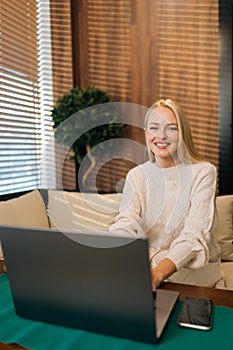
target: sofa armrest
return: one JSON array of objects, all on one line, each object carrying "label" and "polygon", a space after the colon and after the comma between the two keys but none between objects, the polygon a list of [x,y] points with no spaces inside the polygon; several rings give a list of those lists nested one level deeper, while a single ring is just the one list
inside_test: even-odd
[{"label": "sofa armrest", "polygon": [[233,262],[222,262],[222,264],[221,265],[225,280],[225,284],[227,289],[233,290]]},{"label": "sofa armrest", "polygon": [[228,261],[233,261],[233,195],[224,195],[222,196],[217,196],[216,201],[216,205],[218,217],[218,224],[217,228],[215,232],[215,237],[219,244],[221,248],[221,259]]}]

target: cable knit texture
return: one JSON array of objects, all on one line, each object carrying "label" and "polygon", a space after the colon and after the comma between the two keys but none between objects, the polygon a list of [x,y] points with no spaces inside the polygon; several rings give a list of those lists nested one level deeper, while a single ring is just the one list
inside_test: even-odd
[{"label": "cable knit texture", "polygon": [[215,201],[216,175],[216,170],[214,166],[207,162],[202,162],[195,164],[181,164],[175,167],[167,168],[160,168],[149,161],[130,170],[127,176],[123,193],[123,197],[119,213],[114,224],[110,227],[110,231],[121,234],[130,234],[136,237],[146,236],[149,240],[150,248],[149,256],[151,261],[158,255],[158,261],[166,257],[172,260],[175,264],[178,271],[183,267],[190,269],[199,269],[211,263],[219,262],[220,249],[212,234],[213,230],[216,226]]}]

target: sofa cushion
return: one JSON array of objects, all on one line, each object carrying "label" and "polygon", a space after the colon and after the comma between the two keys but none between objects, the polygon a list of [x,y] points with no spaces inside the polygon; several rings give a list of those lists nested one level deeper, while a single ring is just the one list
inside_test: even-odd
[{"label": "sofa cushion", "polygon": [[233,218],[233,195],[224,195],[222,196],[217,196],[216,200],[216,204],[218,216],[218,224],[217,228],[215,232],[215,236],[221,248],[221,256],[222,260],[233,261],[233,226],[232,222]]},{"label": "sofa cushion", "polygon": [[[0,202],[0,225],[20,226],[39,227],[49,227],[48,219],[44,203],[41,195],[39,190],[35,190],[16,198],[9,200]],[[2,259],[3,255],[0,244],[0,256]]]},{"label": "sofa cushion", "polygon": [[117,214],[122,195],[117,193],[113,194],[82,193],[78,192],[71,192],[56,190],[48,190],[48,207],[51,226],[56,227],[60,230],[74,230],[78,232],[89,232],[108,231],[109,226],[113,223]]}]

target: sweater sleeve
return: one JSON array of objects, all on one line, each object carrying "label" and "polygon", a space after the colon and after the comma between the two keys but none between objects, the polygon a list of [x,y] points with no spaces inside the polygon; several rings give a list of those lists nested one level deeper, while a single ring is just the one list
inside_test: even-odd
[{"label": "sweater sleeve", "polygon": [[211,230],[214,222],[215,208],[216,173],[215,167],[211,163],[206,163],[194,181],[192,188],[191,195],[190,207],[188,211],[184,222],[184,226],[179,236],[172,243],[166,257],[172,260],[176,264],[177,270],[184,266],[192,269],[196,269],[208,264],[210,254],[209,249],[209,245],[211,238]]},{"label": "sweater sleeve", "polygon": [[134,236],[137,238],[142,235],[142,229],[141,224],[142,220],[140,215],[141,213],[141,205],[138,192],[136,189],[138,187],[135,182],[136,176],[131,173],[135,171],[130,171],[127,175],[125,184],[123,192],[122,200],[119,209],[119,214],[116,216],[115,221],[109,228],[110,232],[113,232],[119,234],[127,235],[129,234]]}]

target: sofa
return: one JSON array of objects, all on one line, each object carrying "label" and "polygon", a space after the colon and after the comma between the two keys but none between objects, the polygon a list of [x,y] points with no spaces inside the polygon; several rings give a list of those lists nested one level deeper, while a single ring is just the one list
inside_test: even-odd
[{"label": "sofa", "polygon": [[[46,196],[38,190],[34,190],[15,198],[0,201],[0,225],[10,225],[49,228],[56,228],[62,231],[70,230],[78,232],[108,232],[108,227],[113,223],[118,210],[122,195],[121,193],[105,194],[72,192],[57,190],[50,190],[46,191]],[[216,196],[216,204],[218,215],[218,225],[215,232],[215,236],[221,248],[222,269],[225,277],[227,289],[233,290],[233,225],[232,221],[233,209],[233,195]],[[0,245],[0,259],[4,259],[2,250]]]}]

